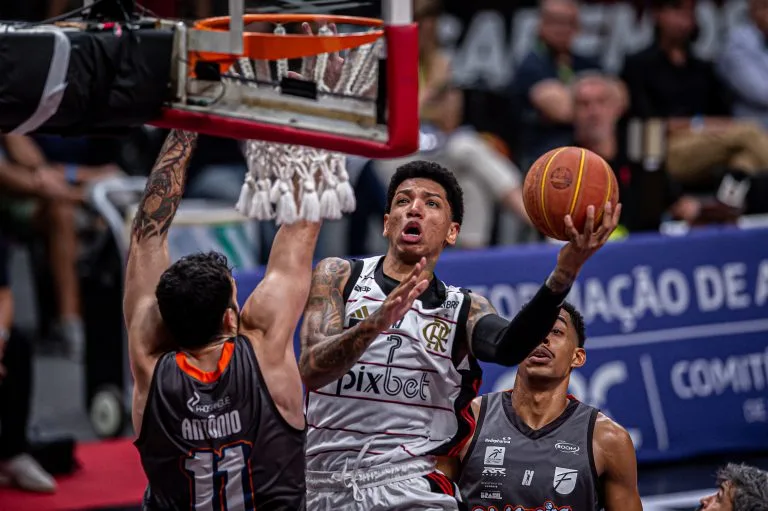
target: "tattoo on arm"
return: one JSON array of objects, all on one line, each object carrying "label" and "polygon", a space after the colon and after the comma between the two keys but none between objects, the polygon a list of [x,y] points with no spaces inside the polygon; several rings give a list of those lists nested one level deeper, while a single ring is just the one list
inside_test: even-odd
[{"label": "tattoo on arm", "polygon": [[555,269],[546,280],[546,286],[554,293],[558,294],[567,292],[571,287],[575,281],[576,275],[571,272],[558,267],[555,268]]},{"label": "tattoo on arm", "polygon": [[197,140],[197,134],[188,132],[174,130],[168,135],[150,175],[141,201],[133,223],[132,236],[138,243],[146,238],[161,237],[167,233],[182,197],[188,162]]},{"label": "tattoo on arm", "polygon": [[302,351],[300,359],[301,372],[311,387],[318,388],[343,376],[356,362],[379,333],[374,321],[364,320],[350,329],[344,330],[344,319],[345,303],[342,292],[342,286],[351,269],[349,263],[340,259],[330,259],[317,268],[313,277],[312,287],[304,320],[305,324],[302,339]]},{"label": "tattoo on arm", "polygon": [[473,294],[471,297],[470,309],[468,314],[466,328],[467,340],[471,346],[474,329],[480,319],[491,314],[497,314],[495,307],[491,304],[489,300],[482,296]]}]

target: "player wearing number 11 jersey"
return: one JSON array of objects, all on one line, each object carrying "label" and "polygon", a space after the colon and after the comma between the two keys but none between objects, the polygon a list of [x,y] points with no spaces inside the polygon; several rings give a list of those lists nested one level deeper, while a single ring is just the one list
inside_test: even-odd
[{"label": "player wearing number 11 jersey", "polygon": [[293,347],[292,337],[309,292],[312,256],[321,224],[304,222],[282,226],[275,239],[264,278],[240,310],[236,300],[236,286],[223,254],[193,254],[169,265],[167,232],[181,199],[187,166],[196,137],[193,133],[171,132],[151,173],[133,225],[126,276],[124,307],[134,385],[132,417],[142,464],[149,482],[144,501],[144,510],[193,510],[200,511],[303,510],[305,506],[305,424],[302,407],[303,394]]}]

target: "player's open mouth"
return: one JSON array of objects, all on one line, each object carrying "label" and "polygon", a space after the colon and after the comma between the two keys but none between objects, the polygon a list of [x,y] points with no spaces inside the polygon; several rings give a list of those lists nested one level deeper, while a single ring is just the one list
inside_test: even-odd
[{"label": "player's open mouth", "polygon": [[413,221],[406,224],[401,236],[402,241],[408,244],[414,244],[420,242],[422,238],[422,233],[421,228],[418,222]]},{"label": "player's open mouth", "polygon": [[546,363],[553,359],[552,353],[547,349],[543,347],[538,347],[529,355],[528,359],[533,362],[538,363]]}]

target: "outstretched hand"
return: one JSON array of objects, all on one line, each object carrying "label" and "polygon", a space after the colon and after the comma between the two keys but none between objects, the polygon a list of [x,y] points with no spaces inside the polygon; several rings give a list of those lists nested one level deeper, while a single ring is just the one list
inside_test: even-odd
[{"label": "outstretched hand", "polygon": [[[327,63],[322,80],[330,90],[334,90],[340,79],[345,60],[337,53],[329,54]],[[310,56],[303,59],[300,73],[289,71],[287,77],[306,80],[315,80],[315,70],[317,63],[317,56]],[[309,23],[305,22],[301,25],[302,32],[307,35],[313,35],[312,29]],[[329,23],[327,27],[333,35],[338,35],[338,29],[334,23]],[[316,37],[324,37],[321,33]]]},{"label": "outstretched hand", "polygon": [[602,221],[595,227],[595,207],[591,205],[587,207],[587,215],[583,232],[577,230],[570,215],[566,215],[564,220],[570,241],[562,248],[558,257],[558,265],[576,274],[586,260],[605,244],[618,225],[621,212],[621,203],[614,208],[610,202],[605,205]]},{"label": "outstretched hand", "polygon": [[426,265],[426,259],[422,258],[414,267],[408,276],[392,291],[379,309],[368,318],[375,324],[379,331],[387,329],[391,325],[402,319],[417,298],[425,291],[429,284],[429,279],[421,273]]}]

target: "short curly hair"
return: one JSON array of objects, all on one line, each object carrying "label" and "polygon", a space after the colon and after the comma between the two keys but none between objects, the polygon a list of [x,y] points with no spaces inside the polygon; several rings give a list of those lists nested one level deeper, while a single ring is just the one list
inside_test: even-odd
[{"label": "short curly hair", "polygon": [[226,256],[214,251],[204,253],[194,253],[181,258],[173,264],[162,274],[155,293],[163,322],[178,347],[182,349],[193,349],[203,347],[213,341],[220,332],[223,316],[227,309],[234,307],[232,274]]},{"label": "short curly hair", "polygon": [[435,182],[443,187],[446,193],[446,197],[451,208],[452,220],[460,225],[462,224],[464,211],[463,192],[460,185],[451,171],[435,162],[423,160],[414,160],[399,167],[391,179],[388,187],[386,213],[390,212],[392,203],[397,189],[405,180],[419,178],[427,179]]},{"label": "short curly hair", "polygon": [[584,319],[580,312],[576,309],[574,305],[569,302],[565,301],[561,307],[570,315],[571,323],[577,335],[578,345],[581,349],[584,347],[586,339],[585,324]]},{"label": "short curly hair", "polygon": [[768,473],[755,467],[744,464],[729,463],[718,471],[717,476],[718,485],[728,482],[733,486],[733,511],[768,511]]}]

